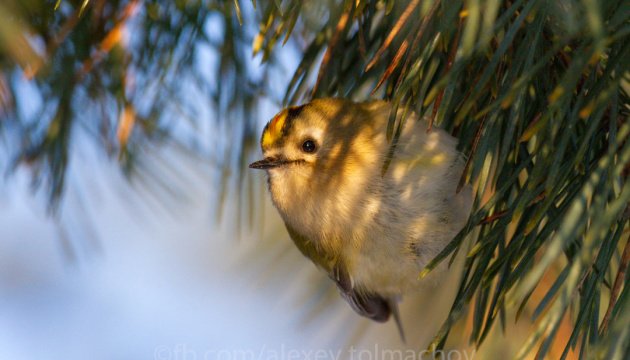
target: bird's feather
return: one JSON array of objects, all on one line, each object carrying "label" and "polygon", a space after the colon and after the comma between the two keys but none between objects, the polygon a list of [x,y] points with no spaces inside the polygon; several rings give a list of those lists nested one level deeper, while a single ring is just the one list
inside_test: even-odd
[{"label": "bird's feather", "polygon": [[357,313],[372,320],[379,322],[384,322],[388,320],[391,313],[390,305],[388,300],[376,293],[365,292],[354,288],[351,278],[343,264],[338,263],[334,266],[333,270],[329,275],[332,280],[336,283],[342,296],[351,306]]},{"label": "bird's feather", "polygon": [[378,322],[386,322],[389,318],[391,314],[393,314],[402,340],[405,340],[402,324],[398,311],[398,308],[396,299],[384,297],[376,293],[364,291],[355,288],[351,277],[343,263],[340,259],[325,253],[317,247],[315,243],[309,240],[287,224],[287,229],[290,236],[302,254],[310,259],[318,266],[326,271],[328,275],[336,284],[341,295],[357,314]]}]

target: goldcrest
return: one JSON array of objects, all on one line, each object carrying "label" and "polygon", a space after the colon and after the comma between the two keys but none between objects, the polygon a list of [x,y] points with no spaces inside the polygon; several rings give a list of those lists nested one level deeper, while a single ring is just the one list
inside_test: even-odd
[{"label": "goldcrest", "polygon": [[282,110],[265,127],[260,141],[264,159],[250,164],[250,168],[266,170],[268,177],[268,185],[274,205],[278,210],[295,245],[336,283],[342,295],[357,313],[376,321],[385,322],[393,312],[402,333],[396,302],[403,294],[423,288],[418,276],[423,267],[443,249],[465,225],[471,210],[472,198],[470,187],[466,187],[458,193],[456,189],[466,161],[456,149],[457,140],[443,130],[434,128],[427,133],[427,123],[412,112],[407,113],[392,155],[391,143],[387,138],[387,126],[392,108],[388,102],[376,101],[357,103],[342,99],[315,99],[311,103]]}]

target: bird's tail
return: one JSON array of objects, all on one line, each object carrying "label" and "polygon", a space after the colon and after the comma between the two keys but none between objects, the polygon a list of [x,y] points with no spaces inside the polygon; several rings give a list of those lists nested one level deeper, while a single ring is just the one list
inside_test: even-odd
[{"label": "bird's tail", "polygon": [[399,332],[401,339],[403,343],[406,343],[406,340],[403,326],[402,321],[400,315],[398,304],[399,299],[395,298],[391,298],[388,300],[388,304],[390,308],[392,314],[396,323],[397,328]]}]

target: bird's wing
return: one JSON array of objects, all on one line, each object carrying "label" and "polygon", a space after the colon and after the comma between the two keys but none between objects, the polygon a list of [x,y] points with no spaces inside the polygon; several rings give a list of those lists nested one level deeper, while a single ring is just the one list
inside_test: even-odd
[{"label": "bird's wing", "polygon": [[358,290],[354,288],[349,275],[343,266],[336,264],[329,275],[332,280],[336,283],[343,298],[348,302],[355,312],[374,321],[381,322],[386,322],[389,318],[391,313],[394,317],[402,342],[405,342],[405,337],[401,319],[399,313],[396,299],[392,298],[386,298],[376,293],[372,293]]},{"label": "bird's wing", "polygon": [[356,290],[353,285],[350,276],[342,263],[329,254],[325,254],[322,250],[317,247],[315,243],[306,238],[287,224],[287,229],[292,239],[299,250],[319,267],[326,271],[331,279],[336,283],[342,296],[358,314],[379,322],[385,322],[389,317],[391,310],[388,301],[380,295]]},{"label": "bird's wing", "polygon": [[286,227],[291,238],[296,246],[304,256],[308,258],[318,266],[323,269],[329,274],[332,270],[333,264],[336,262],[334,254],[328,254],[325,252],[312,241],[297,231],[289,225],[285,223]]},{"label": "bird's wing", "polygon": [[355,312],[362,316],[378,322],[386,322],[392,313],[394,317],[401,337],[404,343],[405,338],[400,317],[398,313],[398,307],[395,299],[386,298],[376,293],[361,291],[354,287],[350,275],[342,262],[338,261],[334,255],[327,254],[317,247],[315,243],[311,241],[287,224],[285,224],[291,238],[299,250],[319,267],[326,271],[331,279],[336,283],[341,295],[349,304]]},{"label": "bird's wing", "polygon": [[391,313],[390,302],[379,294],[360,291],[354,288],[349,275],[345,268],[340,264],[336,264],[333,269],[328,275],[337,285],[341,295],[357,313],[363,316],[379,322],[383,322],[387,321]]}]

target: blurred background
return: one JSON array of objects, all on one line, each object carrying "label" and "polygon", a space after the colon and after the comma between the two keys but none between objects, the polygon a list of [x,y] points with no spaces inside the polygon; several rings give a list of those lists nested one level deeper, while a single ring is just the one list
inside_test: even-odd
[{"label": "blurred background", "polygon": [[[118,0],[3,0],[0,4],[0,350],[0,359],[264,359],[271,358],[378,359],[419,358],[432,340],[442,344],[449,359],[513,357],[525,342],[523,357],[534,358],[541,342],[539,356],[574,358],[576,349],[595,340],[616,273],[623,274],[620,237],[628,230],[628,219],[603,212],[628,195],[625,170],[615,155],[628,111],[628,45],[628,13],[620,0],[602,5],[595,1],[454,1],[443,7],[439,1],[371,1]],[[265,174],[248,171],[246,165],[260,156],[258,141],[264,124],[284,106],[331,95],[357,99],[388,98],[396,105],[408,105],[457,136],[470,161],[462,178],[476,186],[474,225],[483,224],[471,240],[458,240],[451,270],[430,289],[404,299],[401,310],[408,342],[402,343],[394,323],[378,324],[357,316],[340,297],[334,285],[295,249],[267,195]],[[547,249],[542,245],[561,224],[570,204],[581,201],[579,189],[609,150],[612,175],[588,194],[597,201],[581,219],[584,226],[555,248],[559,256],[546,262],[513,300],[505,294],[526,275]],[[582,236],[600,216],[608,257],[605,277],[585,265],[564,281],[580,255]],[[612,319],[610,342],[620,348],[628,338],[626,318]],[[580,301],[579,311],[550,308],[565,290]],[[597,296],[575,296],[577,281],[597,289]],[[630,306],[626,285],[614,313]],[[533,323],[552,317],[546,330]],[[573,132],[560,131],[567,121]],[[585,245],[584,252],[600,254]]]},{"label": "blurred background", "polygon": [[[427,300],[409,298],[402,309],[409,343],[401,344],[394,323],[376,324],[356,315],[340,297],[332,283],[293,247],[277,215],[268,202],[256,209],[264,212],[265,220],[260,227],[238,229],[233,206],[226,206],[222,222],[217,222],[213,200],[212,167],[166,149],[164,155],[181,164],[181,196],[188,200],[174,200],[168,207],[133,186],[121,174],[116,164],[103,165],[102,155],[85,145],[81,155],[71,159],[67,191],[56,219],[49,216],[44,203],[32,196],[27,174],[19,172],[3,183],[0,213],[0,262],[2,266],[0,273],[0,357],[4,359],[153,359],[199,359],[213,352],[224,352],[207,358],[241,358],[249,351],[261,358],[288,357],[288,351],[343,351],[341,358],[351,358],[351,349],[372,349],[376,343],[383,349],[422,349],[436,330],[450,303],[447,294],[432,293]],[[235,195],[227,195],[226,204],[235,201]]]}]

